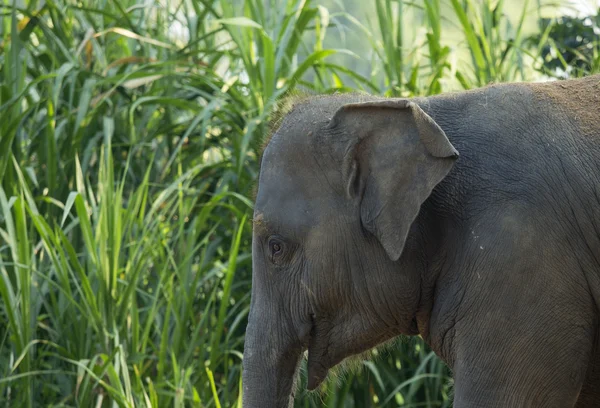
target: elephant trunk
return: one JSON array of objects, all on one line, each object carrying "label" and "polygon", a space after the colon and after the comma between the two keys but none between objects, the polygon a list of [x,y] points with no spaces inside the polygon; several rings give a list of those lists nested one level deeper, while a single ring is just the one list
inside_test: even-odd
[{"label": "elephant trunk", "polygon": [[274,319],[261,315],[253,307],[250,314],[245,340],[243,363],[243,408],[286,408],[293,407],[296,373],[302,352],[302,346],[292,335],[281,319]]}]

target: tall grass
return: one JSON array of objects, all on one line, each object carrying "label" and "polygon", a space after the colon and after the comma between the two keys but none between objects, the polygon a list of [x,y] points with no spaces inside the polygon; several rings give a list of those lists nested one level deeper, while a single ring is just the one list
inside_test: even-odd
[{"label": "tall grass", "polygon": [[[523,41],[523,18],[534,5],[524,3],[520,20],[511,23],[502,12],[504,2],[376,0],[373,5],[374,27],[347,11],[332,11],[309,0],[190,1],[144,2],[139,0],[74,2],[69,0],[16,2],[2,0],[0,14],[0,403],[6,406],[241,407],[241,363],[251,275],[250,226],[252,188],[256,179],[261,142],[279,98],[297,89],[318,93],[356,89],[393,96],[425,95],[501,81],[536,77],[527,61],[536,62],[547,35],[534,44]],[[374,361],[362,361],[313,395],[300,392],[298,407],[449,406],[451,385],[447,368],[416,338],[376,352]],[[357,72],[344,62],[363,60],[366,53],[345,42],[327,49],[327,38],[344,29],[363,34],[373,55],[370,72]],[[444,41],[447,31],[462,33],[459,46]],[[421,21],[425,35],[405,27],[404,21]]]}]

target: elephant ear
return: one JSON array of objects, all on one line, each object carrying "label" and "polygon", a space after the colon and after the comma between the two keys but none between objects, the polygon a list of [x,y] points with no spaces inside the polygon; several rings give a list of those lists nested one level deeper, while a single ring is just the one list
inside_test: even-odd
[{"label": "elephant ear", "polygon": [[342,164],[342,174],[349,199],[360,200],[360,216],[363,227],[377,238],[391,259],[396,262],[400,257],[411,226],[418,214],[422,204],[429,196],[434,188],[451,170],[458,153],[437,123],[415,103],[404,99],[390,99],[344,105],[334,115],[329,126],[332,133],[345,135],[343,144],[335,143],[341,148]]}]

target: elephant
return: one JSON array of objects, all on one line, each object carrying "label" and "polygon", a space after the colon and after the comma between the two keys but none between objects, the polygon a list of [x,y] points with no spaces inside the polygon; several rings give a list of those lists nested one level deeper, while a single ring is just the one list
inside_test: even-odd
[{"label": "elephant", "polygon": [[600,74],[584,78],[538,83],[493,84],[477,89],[416,98],[387,98],[358,93],[311,96],[293,102],[262,152],[253,219],[251,302],[243,356],[243,407],[247,408],[292,407],[300,362],[307,350],[308,390],[316,389],[331,369],[348,357],[360,354],[399,336],[420,336],[451,370],[454,381],[454,407],[600,407]]}]

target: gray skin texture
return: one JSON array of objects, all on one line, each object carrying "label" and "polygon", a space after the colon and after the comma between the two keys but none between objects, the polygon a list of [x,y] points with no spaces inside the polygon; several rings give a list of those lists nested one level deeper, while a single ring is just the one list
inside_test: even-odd
[{"label": "gray skin texture", "polygon": [[365,95],[342,95],[310,98],[295,104],[267,145],[262,160],[254,217],[252,298],[244,352],[243,407],[291,407],[298,364],[303,352],[308,349],[309,390],[322,383],[329,369],[347,358],[400,335],[420,335],[453,371],[455,386],[454,407],[595,407],[600,405],[600,331],[599,327],[600,283],[600,75],[578,80],[540,84],[502,84],[471,91],[417,99],[386,99]]}]

